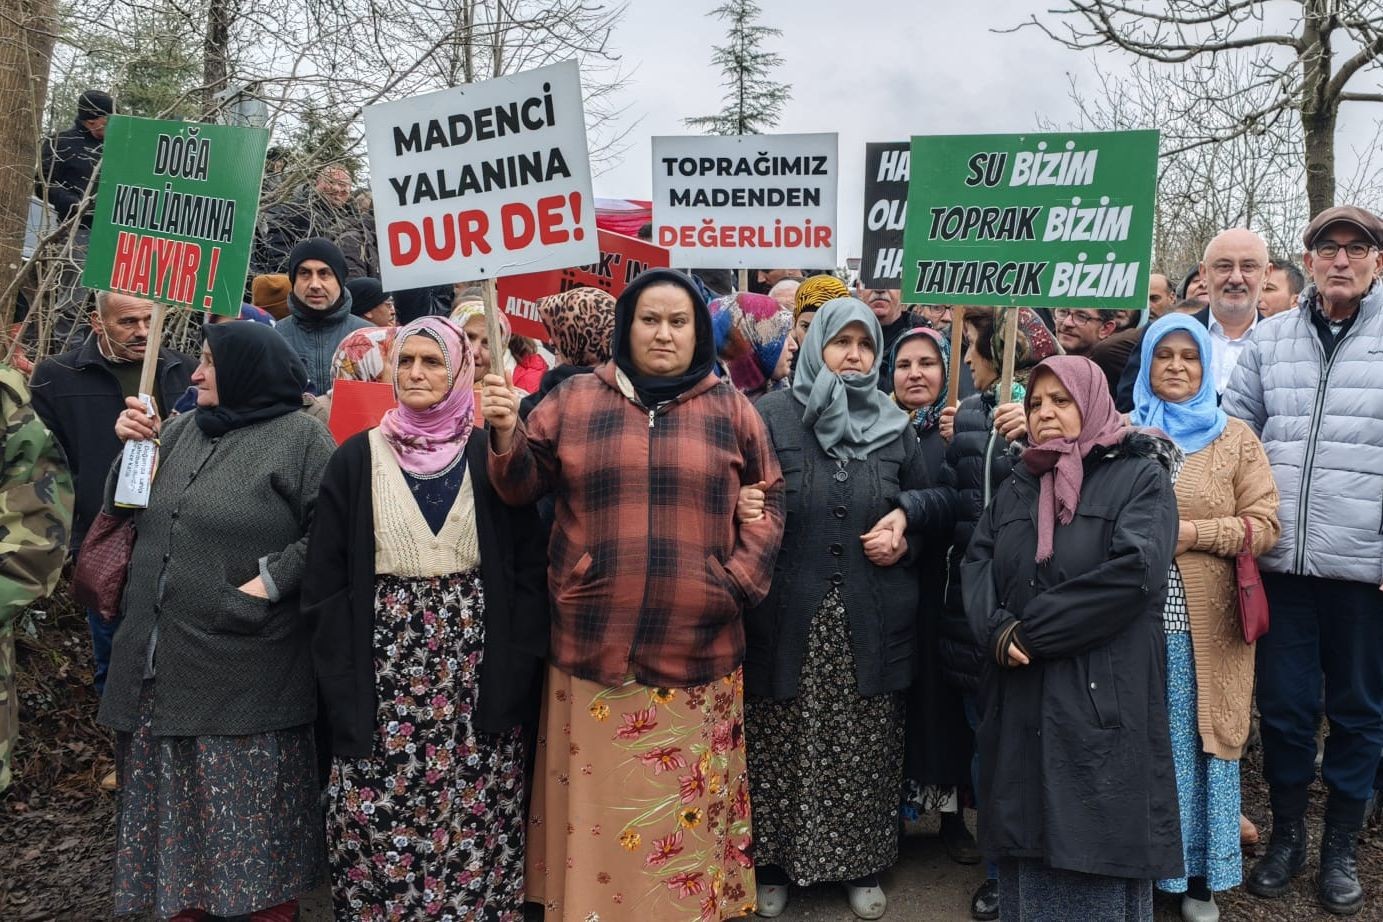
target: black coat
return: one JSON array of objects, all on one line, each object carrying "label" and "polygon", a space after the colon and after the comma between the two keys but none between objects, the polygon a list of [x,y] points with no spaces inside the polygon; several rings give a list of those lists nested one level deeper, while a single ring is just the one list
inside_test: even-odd
[{"label": "black coat", "polygon": [[[1170,442],[1134,433],[1113,450],[1093,452],[1086,462],[1081,497],[1072,523],[1056,527],[1053,559],[1043,566],[1035,563],[1038,480],[1020,464],[979,521],[962,572],[967,614],[987,656],[981,688],[980,761],[980,842],[990,859],[1033,858],[1057,869],[1133,879],[1175,878],[1184,875],[1177,796],[1166,709],[1165,646],[1162,618],[1168,572],[1176,542],[1178,515],[1170,475]],[[1000,666],[996,646],[1017,619],[1017,641],[1030,653],[1030,665]]]},{"label": "black coat", "polygon": [[914,549],[892,567],[879,568],[866,559],[860,537],[895,506],[900,491],[927,486],[927,477],[917,439],[911,427],[863,461],[849,461],[845,481],[836,479],[837,465],[802,421],[803,408],[790,391],[776,391],[762,397],[755,405],[763,417],[785,480],[786,524],[768,596],[747,614],[744,670],[747,693],[760,697],[787,698],[796,696],[812,618],[831,587],[840,587],[850,626],[858,693],[867,696],[903,690],[910,683],[915,642],[918,589]]},{"label": "black coat", "polygon": [[[318,741],[340,757],[369,757],[378,724],[374,648],[375,548],[368,430],[349,438],[330,459],[321,482],[302,591],[302,611],[316,622],[313,649],[321,703],[331,739]],[[464,450],[474,500],[485,604],[485,637],[474,723],[483,732],[505,732],[535,717],[548,635],[548,607],[543,533],[532,507],[510,507],[498,500],[489,482],[486,461],[488,449],[487,431],[475,429]]]},{"label": "black coat", "polygon": [[[899,501],[910,521],[910,540],[918,540],[919,606],[917,616],[917,638],[913,667],[913,680],[907,694],[904,775],[922,785],[971,787],[970,765],[973,752],[973,735],[966,719],[959,690],[945,681],[941,659],[943,609],[956,494],[949,485],[901,493]],[[929,480],[935,483],[945,478],[945,445],[937,428],[920,434],[919,442]]]},{"label": "black coat", "polygon": [[[125,407],[121,385],[97,347],[95,334],[90,334],[80,347],[41,361],[34,371],[30,385],[34,410],[63,446],[76,487],[75,513],[72,531],[72,549],[79,549],[88,528],[101,507],[106,479],[114,459],[120,454],[121,444],[114,432],[115,420]],[[190,377],[198,362],[188,356],[169,349],[160,349],[155,376],[155,396],[165,418],[190,385]]]},{"label": "black coat", "polygon": [[[43,140],[41,154],[41,171],[36,186],[37,196],[45,198],[55,211],[59,220],[66,220],[73,214],[86,192],[94,171],[102,156],[103,141],[91,133],[78,121],[71,127]],[[83,213],[80,226],[90,229],[92,222],[97,182],[92,185],[92,202]]]}]

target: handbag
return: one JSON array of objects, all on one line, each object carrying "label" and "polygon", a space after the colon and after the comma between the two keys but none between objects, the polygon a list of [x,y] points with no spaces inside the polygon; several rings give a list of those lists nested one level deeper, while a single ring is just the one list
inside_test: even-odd
[{"label": "handbag", "polygon": [[106,622],[112,621],[118,616],[136,534],[132,516],[117,517],[103,511],[97,515],[82,542],[72,580],[71,595],[78,604],[96,612]]},{"label": "handbag", "polygon": [[1246,644],[1252,644],[1269,630],[1269,609],[1257,563],[1252,551],[1252,528],[1250,520],[1244,517],[1245,535],[1243,544],[1236,557],[1236,571],[1238,604],[1242,630]]}]

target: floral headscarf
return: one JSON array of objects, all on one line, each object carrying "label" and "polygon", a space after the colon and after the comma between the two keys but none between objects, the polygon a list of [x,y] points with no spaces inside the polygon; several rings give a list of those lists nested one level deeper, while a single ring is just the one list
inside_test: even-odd
[{"label": "floral headscarf", "polygon": [[398,331],[396,327],[372,327],[354,330],[342,340],[333,357],[331,365],[331,376],[333,380],[346,380],[366,382],[385,382],[389,356]]},{"label": "floral headscarf", "polygon": [[712,327],[719,357],[726,363],[732,383],[742,392],[755,393],[764,389],[776,368],[793,325],[793,313],[768,296],[744,292],[730,295],[717,299],[711,303]]},{"label": "floral headscarf", "polygon": [[[920,337],[929,340],[934,343],[939,352],[941,361],[942,381],[940,389],[931,404],[911,410],[899,406],[906,411],[919,434],[929,431],[938,425],[941,414],[947,403],[949,391],[950,345],[946,337],[929,327],[918,327],[906,331],[896,340],[892,349],[887,366],[891,369],[896,369],[897,357],[903,345]],[[898,403],[896,388],[893,396],[894,402]]]},{"label": "floral headscarf", "polygon": [[402,469],[418,476],[435,475],[449,468],[463,451],[474,426],[474,359],[464,331],[448,318],[425,316],[399,329],[392,355],[396,398],[398,393],[397,372],[398,353],[408,339],[415,336],[427,337],[438,345],[446,362],[448,393],[439,402],[423,410],[414,410],[401,403],[384,414],[379,427]]}]

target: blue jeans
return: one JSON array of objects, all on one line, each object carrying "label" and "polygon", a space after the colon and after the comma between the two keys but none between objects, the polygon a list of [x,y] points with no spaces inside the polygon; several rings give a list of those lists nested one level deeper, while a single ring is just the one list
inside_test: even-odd
[{"label": "blue jeans", "polygon": [[93,656],[93,685],[99,698],[103,694],[110,662],[113,638],[122,620],[120,616],[109,622],[104,621],[99,614],[92,610],[87,610],[87,618],[92,642]]},{"label": "blue jeans", "polygon": [[[978,733],[978,726],[980,718],[977,696],[973,693],[963,693],[962,700],[966,720],[973,732]],[[982,807],[979,801],[979,748],[977,739],[971,764],[972,790],[975,796],[977,814]],[[991,861],[986,861],[986,870],[987,878],[991,880],[998,880],[998,865]]]},{"label": "blue jeans", "polygon": [[1332,801],[1342,799],[1361,806],[1372,794],[1383,745],[1383,595],[1376,585],[1304,576],[1264,573],[1263,580],[1271,611],[1270,631],[1257,643],[1257,677],[1265,776],[1268,781],[1274,812],[1290,818],[1304,813],[1307,787],[1315,777],[1316,731],[1324,693],[1324,710],[1330,726],[1321,772]]}]

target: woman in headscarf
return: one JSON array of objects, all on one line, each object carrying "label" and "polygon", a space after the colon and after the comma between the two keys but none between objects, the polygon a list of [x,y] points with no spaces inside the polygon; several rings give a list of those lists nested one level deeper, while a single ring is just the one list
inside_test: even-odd
[{"label": "woman in headscarf", "polygon": [[823,305],[834,299],[850,297],[850,290],[841,280],[832,275],[822,274],[807,278],[799,286],[795,294],[794,321],[792,335],[800,347],[817,313]]},{"label": "woman in headscarf", "polygon": [[844,882],[852,909],[863,918],[881,918],[887,903],[877,875],[895,862],[897,851],[897,809],[903,762],[903,693],[911,679],[919,583],[906,542],[870,529],[894,504],[900,491],[928,485],[924,462],[908,416],[878,389],[880,325],[869,307],[854,298],[840,298],[823,305],[802,344],[791,389],[766,395],[758,403],[786,481],[788,521],[769,596],[749,614],[745,674],[748,702],[746,710],[760,916],[777,916],[786,906],[789,883]]},{"label": "woman in headscarf", "polygon": [[312,727],[317,704],[309,647],[312,627],[299,608],[307,541],[320,477],[334,446],[324,427],[300,411],[307,376],[302,362],[273,328],[236,320],[203,327],[204,343],[196,372],[197,408],[160,424],[131,399],[115,425],[122,442],[160,437],[159,462],[146,509],[135,511],[113,505],[114,469],[107,493],[107,513],[133,516],[137,531],[99,721],[114,730],[121,791],[115,865],[115,911],[191,920],[210,914],[267,920],[292,918],[295,898],[317,886],[323,838]]},{"label": "woman in headscarf", "polygon": [[591,287],[580,287],[539,299],[536,303],[536,310],[549,336],[557,363],[544,374],[539,387],[521,402],[521,417],[525,419],[537,403],[566,379],[574,375],[587,373],[610,359],[615,313],[615,298],[605,291]]},{"label": "woman in headscarf", "polygon": [[[907,693],[903,800],[901,812],[905,833],[915,830],[922,814],[940,810],[941,838],[953,860],[972,865],[981,859],[962,815],[962,793],[970,787],[969,769],[973,748],[973,734],[967,723],[960,690],[945,681],[940,661],[941,625],[947,570],[947,556],[955,515],[956,493],[949,483],[944,460],[946,446],[938,425],[948,399],[950,343],[932,327],[919,327],[902,333],[892,349],[892,398],[909,416],[919,443],[931,488],[901,494],[899,499],[917,525],[919,584],[918,632],[912,682]],[[895,527],[906,529],[907,521],[900,518]]]},{"label": "woman in headscarf", "polygon": [[[475,380],[477,387],[485,375],[491,372],[492,356],[499,355],[502,363],[507,355],[512,334],[512,327],[507,317],[502,311],[498,312],[502,341],[497,347],[489,342],[489,336],[484,301],[469,299],[458,303],[451,313],[451,321],[462,329],[469,343],[475,366]],[[497,373],[503,374],[503,368],[498,368]]]},{"label": "woman in headscarf", "polygon": [[[970,630],[963,603],[960,566],[980,515],[1015,466],[1017,446],[1026,433],[1022,400],[1030,371],[1045,358],[1062,353],[1058,343],[1033,310],[1020,309],[1015,354],[1014,386],[1006,399],[1000,399],[1000,365],[1004,351],[1002,311],[967,307],[964,314],[968,348],[964,358],[973,375],[977,393],[961,400],[957,408],[942,408],[937,428],[948,443],[941,490],[904,493],[900,502],[908,528],[927,533],[942,525],[950,530],[945,566],[944,591],[938,628],[938,665],[945,683],[960,692],[965,716],[972,731],[978,722],[976,698],[983,655]],[[971,898],[971,915],[979,921],[998,918],[997,867],[990,863],[985,880]],[[953,858],[969,862],[973,853],[973,840],[963,824],[943,813],[942,837]],[[978,788],[978,759],[971,759],[971,790]]]},{"label": "woman in headscarf", "polygon": [[734,385],[752,399],[769,391],[787,387],[792,358],[797,346],[790,336],[793,320],[793,312],[782,307],[771,296],[748,293],[737,293],[713,301],[710,306],[718,356]]},{"label": "woman in headscarf", "polygon": [[1000,917],[1006,920],[1099,919],[1103,922],[1151,922],[1153,880],[1182,877],[1184,868],[1166,704],[1165,655],[1162,616],[1179,523],[1170,474],[1177,449],[1163,437],[1124,427],[1099,367],[1084,357],[1060,356],[1044,360],[1030,376],[1025,401],[1029,446],[980,519],[962,567],[963,590],[971,627],[986,656],[980,695],[980,840],[986,855],[999,862]]},{"label": "woman in headscarf", "polygon": [[[530,898],[545,904],[548,920],[711,922],[752,912],[754,884],[743,725],[744,610],[760,601],[768,590],[782,529],[782,476],[761,421],[746,397],[714,374],[715,355],[709,312],[696,286],[678,271],[656,268],[636,278],[617,301],[611,361],[563,383],[518,424],[518,398],[499,376],[486,377],[483,400],[491,438],[490,471],[498,492],[508,503],[529,503],[550,492],[556,495],[548,583],[553,601],[553,624],[532,809],[527,880]],[[753,524],[737,524],[734,511],[741,485],[764,483],[767,513]]]},{"label": "woman in headscarf", "polygon": [[398,327],[370,327],[353,331],[342,340],[331,359],[331,381],[326,392],[320,395],[303,394],[303,410],[324,425],[329,425],[331,413],[332,399],[330,390],[338,380],[385,383],[388,379],[390,353]]},{"label": "woman in headscarf", "polygon": [[521,724],[536,713],[540,662],[546,635],[545,563],[533,509],[508,507],[497,499],[488,481],[486,432],[473,428],[473,360],[463,332],[444,317],[423,317],[398,330],[392,364],[397,403],[375,428],[351,437],[332,458],[323,477],[303,594],[305,608],[316,620],[314,652],[332,757],[327,824],[333,899],[338,919],[454,918],[523,919],[525,768]]},{"label": "woman in headscarf", "polygon": [[1175,559],[1168,572],[1168,591],[1162,614],[1167,650],[1167,703],[1178,792],[1185,875],[1158,882],[1160,889],[1183,894],[1182,915],[1189,922],[1211,922],[1220,916],[1212,893],[1236,887],[1241,881],[1239,760],[1248,739],[1254,678],[1254,645],[1244,644],[1237,603],[1234,560],[1243,545],[1247,526],[1252,530],[1251,549],[1256,557],[1272,548],[1281,532],[1277,517],[1278,495],[1267,456],[1250,427],[1220,410],[1208,361],[1213,344],[1206,327],[1187,315],[1167,314],[1149,327],[1142,343],[1142,362],[1134,388],[1133,424],[1166,432],[1185,456],[1172,473],[1180,519]]}]

